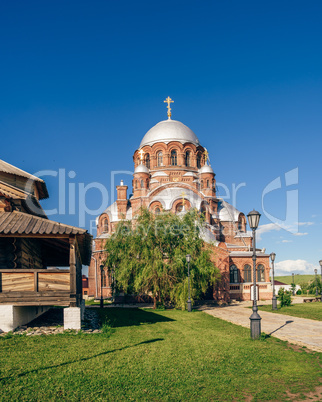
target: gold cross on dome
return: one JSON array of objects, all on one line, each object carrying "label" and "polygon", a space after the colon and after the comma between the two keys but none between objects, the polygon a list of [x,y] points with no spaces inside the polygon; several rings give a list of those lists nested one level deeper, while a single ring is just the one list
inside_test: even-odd
[{"label": "gold cross on dome", "polygon": [[171,119],[171,109],[170,104],[175,102],[168,96],[166,99],[167,100],[163,100],[165,101],[163,102],[168,104],[167,106],[168,110],[167,115],[168,115],[168,119]]},{"label": "gold cross on dome", "polygon": [[143,156],[145,152],[144,152],[142,148],[138,153],[140,156],[140,160],[142,161],[143,160]]},{"label": "gold cross on dome", "polygon": [[184,207],[185,204],[185,198],[186,194],[183,190],[181,194],[180,194],[182,197],[182,203]]},{"label": "gold cross on dome", "polygon": [[207,165],[207,163],[209,159],[209,154],[206,148],[203,148],[206,150],[204,152],[205,162]]}]

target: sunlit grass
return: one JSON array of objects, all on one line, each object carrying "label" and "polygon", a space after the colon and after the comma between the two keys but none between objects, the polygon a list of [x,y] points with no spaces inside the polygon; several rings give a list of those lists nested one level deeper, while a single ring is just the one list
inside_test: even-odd
[{"label": "sunlit grass", "polygon": [[290,306],[285,306],[281,308],[278,305],[278,310],[273,311],[271,305],[259,306],[259,310],[271,312],[279,314],[291,315],[297,317],[310,319],[322,321],[322,306],[321,302],[310,302],[308,303],[294,304]]},{"label": "sunlit grass", "polygon": [[250,340],[249,330],[196,311],[191,313],[173,310],[157,311],[137,309],[124,309],[108,308],[101,312],[105,333],[88,335],[82,334],[67,334],[35,337],[19,336],[0,340],[0,400],[41,401],[66,400],[89,401],[106,400],[181,401],[242,401],[250,395],[256,400],[287,400],[286,391],[306,393],[319,385],[322,374],[320,353],[304,353],[304,349],[294,350],[285,342],[272,338],[255,341]]}]

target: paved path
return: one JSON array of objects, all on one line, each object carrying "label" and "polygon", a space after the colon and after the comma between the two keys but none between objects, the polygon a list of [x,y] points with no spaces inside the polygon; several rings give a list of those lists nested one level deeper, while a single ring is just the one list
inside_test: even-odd
[{"label": "paved path", "polygon": [[[258,311],[261,317],[261,331],[285,341],[304,346],[314,351],[322,352],[322,321],[313,320],[295,317],[287,315],[277,314],[262,311]],[[250,322],[249,318],[252,312],[250,308],[245,308],[245,305],[207,308],[202,311],[219,318],[245,327],[250,328]]]}]

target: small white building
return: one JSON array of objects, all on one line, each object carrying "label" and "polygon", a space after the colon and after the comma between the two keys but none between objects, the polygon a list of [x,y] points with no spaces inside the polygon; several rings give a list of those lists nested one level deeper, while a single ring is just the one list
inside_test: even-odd
[{"label": "small white building", "polygon": [[[290,291],[292,290],[291,285],[287,284],[284,283],[276,280],[274,280],[275,290],[275,294],[277,295],[280,288],[284,288],[285,290]],[[295,293],[300,289],[301,289],[299,285],[297,285],[296,284]]]}]

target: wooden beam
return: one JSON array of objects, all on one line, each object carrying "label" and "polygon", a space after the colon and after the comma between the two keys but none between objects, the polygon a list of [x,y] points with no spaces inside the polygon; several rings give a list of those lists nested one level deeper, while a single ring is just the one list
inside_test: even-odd
[{"label": "wooden beam", "polygon": [[76,240],[75,236],[71,236],[69,240],[70,244],[70,255],[69,259],[70,271],[70,291],[71,297],[75,295],[76,295],[76,251],[75,246]]},{"label": "wooden beam", "polygon": [[32,269],[28,268],[30,269],[0,269],[0,273],[31,273],[35,272],[40,273],[68,273],[69,271],[69,269],[46,269]]},{"label": "wooden beam", "polygon": [[23,238],[35,238],[42,239],[40,238],[47,239],[68,239],[70,235],[66,234],[31,234],[33,233],[27,234],[21,234],[17,233],[11,234],[5,234],[1,233],[0,236],[0,238],[14,238],[18,237]]},{"label": "wooden beam", "polygon": [[61,301],[18,301],[4,302],[0,301],[0,305],[9,304],[11,304],[15,306],[66,306],[66,307],[70,306],[70,301],[69,299],[67,300],[68,299]]},{"label": "wooden beam", "polygon": [[40,292],[26,291],[4,291],[6,292],[1,292],[0,297],[0,299],[4,299],[9,297],[22,298],[30,298],[49,297],[58,297],[56,298],[65,297],[70,297],[70,295],[69,291],[44,291]]}]

